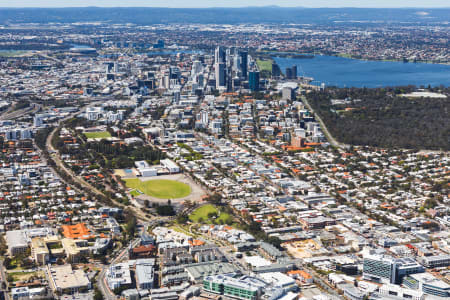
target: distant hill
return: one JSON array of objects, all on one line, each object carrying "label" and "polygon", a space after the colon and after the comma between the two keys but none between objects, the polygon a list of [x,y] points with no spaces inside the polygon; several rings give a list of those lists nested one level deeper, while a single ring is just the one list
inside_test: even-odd
[{"label": "distant hill", "polygon": [[56,22],[65,23],[98,21],[116,23],[133,23],[141,25],[152,24],[179,23],[208,23],[225,24],[248,23],[305,23],[322,24],[353,21],[360,22],[401,22],[430,23],[450,21],[450,8],[436,9],[421,9],[417,8],[397,9],[338,8],[285,8],[274,6],[266,7],[222,8],[187,9],[175,8],[100,8],[96,7],[74,8],[0,8],[0,24],[29,23],[43,23]]}]

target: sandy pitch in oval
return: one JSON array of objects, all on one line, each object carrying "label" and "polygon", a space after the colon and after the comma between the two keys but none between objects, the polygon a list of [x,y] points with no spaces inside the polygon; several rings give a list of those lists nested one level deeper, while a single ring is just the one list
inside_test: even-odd
[{"label": "sandy pitch in oval", "polygon": [[138,177],[134,179],[125,179],[126,184],[128,188],[136,189],[149,196],[162,199],[171,199],[182,198],[190,195],[191,191],[190,186],[184,183],[178,181],[163,179],[158,179],[145,181],[141,181]]}]

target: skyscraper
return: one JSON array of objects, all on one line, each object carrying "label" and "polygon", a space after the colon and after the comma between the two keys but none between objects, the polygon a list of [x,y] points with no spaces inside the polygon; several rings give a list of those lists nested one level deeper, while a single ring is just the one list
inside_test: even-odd
[{"label": "skyscraper", "polygon": [[259,71],[250,71],[249,74],[249,89],[252,91],[258,91],[259,89],[259,84],[260,76]]},{"label": "skyscraper", "polygon": [[297,79],[297,66],[295,65],[293,66],[292,67],[292,79]]},{"label": "skyscraper", "polygon": [[286,80],[287,79],[292,79],[292,69],[288,67],[287,66],[285,73]]},{"label": "skyscraper", "polygon": [[215,63],[225,63],[226,61],[226,53],[222,46],[221,48],[220,46],[216,48],[215,53]]},{"label": "skyscraper", "polygon": [[280,76],[281,74],[281,70],[278,64],[274,62],[272,64],[272,77],[276,77],[275,78]]},{"label": "skyscraper", "polygon": [[297,67],[295,64],[294,66],[286,68],[286,72],[285,75],[286,79],[297,79]]},{"label": "skyscraper", "polygon": [[219,63],[216,63],[215,66],[216,87],[217,89],[220,87],[224,87],[226,82],[226,76],[225,63],[223,62]]},{"label": "skyscraper", "polygon": [[248,52],[246,51],[240,51],[241,65],[242,76],[245,80],[247,78],[248,64]]}]

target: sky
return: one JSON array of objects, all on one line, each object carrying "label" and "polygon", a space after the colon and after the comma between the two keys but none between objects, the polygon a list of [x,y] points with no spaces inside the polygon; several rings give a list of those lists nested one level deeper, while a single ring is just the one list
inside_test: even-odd
[{"label": "sky", "polygon": [[187,7],[195,8],[202,7],[229,7],[260,6],[275,5],[289,7],[301,6],[306,7],[383,7],[387,8],[396,7],[423,7],[427,8],[440,7],[450,7],[450,2],[447,0],[221,0],[223,1],[215,0],[0,0],[0,7],[82,7],[89,6],[112,7],[176,7],[184,8]]}]

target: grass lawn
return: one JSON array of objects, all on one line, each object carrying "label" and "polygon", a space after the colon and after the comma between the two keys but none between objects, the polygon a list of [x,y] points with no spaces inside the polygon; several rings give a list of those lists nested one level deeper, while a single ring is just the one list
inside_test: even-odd
[{"label": "grass lawn", "polygon": [[204,220],[202,221],[206,223],[213,224],[212,219],[208,218],[208,214],[216,212],[214,213],[220,214],[215,220],[219,225],[221,220],[225,223],[227,219],[231,218],[229,214],[225,213],[220,213],[218,209],[213,205],[212,204],[208,204],[198,208],[189,215],[189,219],[194,222],[198,223],[201,217]]},{"label": "grass lawn", "polygon": [[270,60],[257,60],[257,64],[260,71],[262,71],[266,70],[271,72],[272,70],[272,61]]},{"label": "grass lawn", "polygon": [[168,227],[171,229],[177,232],[183,233],[187,235],[191,236],[195,238],[197,237],[197,235],[190,232],[188,226],[185,226],[178,224]]},{"label": "grass lawn", "polygon": [[12,276],[14,282],[15,281],[26,281],[30,279],[30,278],[34,276],[40,277],[40,275],[42,275],[37,272],[8,272],[7,275]]},{"label": "grass lawn", "polygon": [[162,199],[171,199],[182,198],[187,196],[191,193],[191,189],[189,185],[183,183],[178,181],[162,179],[158,180],[150,180],[143,182],[140,179],[137,178],[133,179],[124,179],[128,188],[137,189],[146,195]]},{"label": "grass lawn", "polygon": [[103,132],[85,132],[84,135],[88,138],[107,138],[111,137],[111,135],[110,133],[106,131],[101,131]]}]

